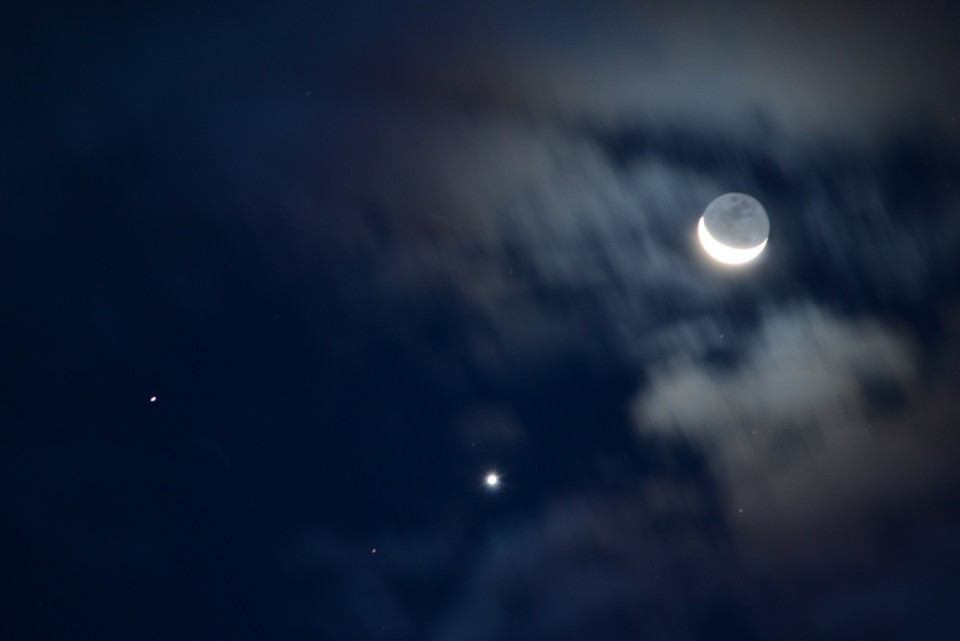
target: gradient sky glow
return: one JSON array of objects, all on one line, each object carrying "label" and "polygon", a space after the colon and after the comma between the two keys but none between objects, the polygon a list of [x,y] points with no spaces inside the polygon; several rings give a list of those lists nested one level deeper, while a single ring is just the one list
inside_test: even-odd
[{"label": "gradient sky glow", "polygon": [[[282,2],[215,7],[183,2],[12,9],[5,21],[0,169],[0,389],[0,497],[5,535],[1,562],[10,590],[3,630],[10,639],[336,639],[394,641],[960,639],[960,395],[960,170],[958,9],[950,3],[704,2]],[[751,194],[770,212],[772,241],[758,261],[732,270],[706,257],[695,230],[707,204],[729,191]],[[504,473],[493,493],[484,481],[493,469]]]}]

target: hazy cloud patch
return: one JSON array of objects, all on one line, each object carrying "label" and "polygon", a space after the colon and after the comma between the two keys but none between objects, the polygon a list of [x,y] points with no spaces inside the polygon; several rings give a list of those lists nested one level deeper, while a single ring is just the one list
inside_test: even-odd
[{"label": "hazy cloud patch", "polygon": [[750,440],[755,432],[762,432],[764,438],[796,429],[830,438],[823,430],[855,431],[864,420],[869,406],[863,387],[876,380],[907,387],[915,375],[915,360],[907,342],[875,320],[844,320],[807,303],[768,314],[756,335],[745,345],[741,363],[732,371],[719,371],[684,354],[650,374],[650,384],[635,398],[634,413],[640,430],[678,430],[724,449],[742,439]]}]

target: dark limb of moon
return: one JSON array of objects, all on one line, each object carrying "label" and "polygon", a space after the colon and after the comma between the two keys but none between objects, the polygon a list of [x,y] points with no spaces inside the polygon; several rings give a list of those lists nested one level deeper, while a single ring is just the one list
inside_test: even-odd
[{"label": "dark limb of moon", "polygon": [[701,244],[707,253],[716,260],[728,264],[743,264],[756,258],[766,246],[770,228],[768,216],[762,205],[755,199],[748,195],[739,193],[728,193],[717,198],[709,204],[699,222],[698,233]]}]

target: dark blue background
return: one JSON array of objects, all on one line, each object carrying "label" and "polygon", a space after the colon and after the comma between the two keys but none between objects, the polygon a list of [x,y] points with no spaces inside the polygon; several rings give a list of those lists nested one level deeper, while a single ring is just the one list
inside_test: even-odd
[{"label": "dark blue background", "polygon": [[[10,639],[872,639],[954,639],[960,632],[957,392],[960,152],[952,119],[957,48],[938,39],[949,10],[923,6],[895,45],[909,76],[933,76],[910,86],[878,58],[850,56],[830,24],[860,24],[865,49],[886,41],[901,9],[875,14],[771,4],[775,27],[759,26],[738,46],[704,6],[650,12],[632,7],[368,2],[19,8],[4,18],[0,171],[0,497],[2,501],[2,635]],[[711,266],[690,243],[690,230],[709,198],[725,191],[749,191],[772,213],[772,243],[758,264],[736,273]],[[660,402],[678,371],[703,387],[686,408]],[[820,121],[780,99],[782,86],[809,97],[830,117]],[[834,65],[851,75],[843,90],[817,84],[797,59],[828,76]],[[760,415],[771,436],[764,450],[739,439]],[[722,5],[732,23],[767,14],[751,2]],[[766,375],[767,355],[790,342],[795,330],[800,348]],[[813,380],[836,373],[840,387],[820,405]],[[481,487],[490,468],[505,475],[498,492]],[[777,72],[768,78],[751,66],[767,54]],[[735,396],[749,382],[770,404]],[[795,366],[796,390],[776,376]],[[702,92],[726,73],[721,95]],[[861,353],[857,335],[879,347]]]}]

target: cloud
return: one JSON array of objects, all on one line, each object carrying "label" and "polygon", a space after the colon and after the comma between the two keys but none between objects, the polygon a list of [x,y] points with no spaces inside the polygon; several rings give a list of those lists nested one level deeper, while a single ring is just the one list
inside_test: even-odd
[{"label": "cloud", "polygon": [[[535,372],[574,352],[645,363],[651,336],[681,323],[706,322],[722,327],[748,307],[771,309],[802,297],[839,314],[874,310],[880,302],[892,316],[902,311],[898,303],[922,305],[954,292],[954,250],[959,240],[956,150],[920,132],[880,133],[868,143],[840,148],[744,128],[683,123],[669,117],[612,126],[601,118],[572,123],[541,113],[535,119],[507,111],[471,112],[432,102],[421,114],[395,104],[397,121],[360,133],[353,154],[338,173],[330,215],[337,225],[318,229],[316,207],[291,212],[301,229],[307,270],[318,262],[366,306],[371,299],[406,321],[395,325],[401,341],[423,346],[425,309],[457,314],[455,356],[434,354],[438,367],[454,369],[466,358],[485,372]],[[771,242],[761,264],[737,274],[719,271],[703,259],[694,235],[696,219],[714,196],[732,190],[749,192],[763,201],[771,216]]]},{"label": "cloud", "polygon": [[[618,169],[595,140],[576,131],[531,126],[515,121],[481,121],[451,116],[409,133],[392,133],[382,155],[351,169],[343,184],[343,202],[360,193],[365,206],[354,204],[337,235],[321,242],[332,243],[327,256],[342,256],[344,261],[362,266],[375,259],[374,269],[356,270],[365,280],[351,287],[360,297],[380,300],[403,318],[414,300],[410,321],[396,327],[415,336],[427,310],[444,309],[462,319],[457,338],[475,363],[490,371],[534,369],[571,350],[601,353],[621,350],[622,344],[611,332],[595,330],[610,318],[639,332],[659,321],[649,303],[652,298],[669,301],[675,294],[695,303],[715,297],[708,283],[698,278],[686,232],[705,201],[720,188],[711,177],[651,159]],[[405,162],[412,149],[417,150],[418,164]],[[352,284],[351,270],[341,270]]]},{"label": "cloud", "polygon": [[[937,631],[956,624],[942,607],[934,606],[935,614],[923,615],[923,605],[909,596],[918,590],[954,600],[958,592],[943,581],[944,567],[957,568],[957,557],[944,542],[957,537],[957,511],[949,507],[960,493],[960,482],[955,463],[960,444],[951,418],[957,411],[956,339],[945,341],[936,357],[922,357],[907,335],[873,319],[842,318],[808,303],[765,313],[756,332],[735,344],[744,354],[730,362],[713,363],[700,335],[716,329],[707,324],[689,325],[676,335],[663,338],[676,359],[655,370],[632,404],[640,434],[679,435],[704,451],[720,491],[729,529],[754,605],[760,588],[778,605],[752,613],[751,620],[772,625],[778,639],[814,633],[828,639],[877,633],[873,625],[906,630],[919,623]],[[806,612],[802,632],[783,630],[775,619]],[[956,316],[944,312],[943,323],[955,331]],[[887,402],[892,394],[901,400],[892,406]]]},{"label": "cloud", "polygon": [[430,638],[439,641],[469,641],[475,639],[532,639],[601,637],[607,639],[694,639],[710,625],[710,613],[727,606],[725,621],[715,621],[714,638],[726,638],[732,628],[744,628],[736,598],[737,590],[731,560],[715,554],[718,543],[707,530],[693,526],[705,515],[687,505],[669,501],[654,509],[640,497],[599,495],[565,496],[533,514],[494,530],[479,551],[456,603],[439,619]]},{"label": "cloud", "polygon": [[763,119],[800,135],[818,134],[848,138],[871,137],[881,127],[904,120],[929,120],[957,129],[951,119],[958,96],[951,80],[958,72],[950,24],[953,10],[915,11],[891,2],[879,7],[863,2],[836,7],[821,3],[789,3],[770,6],[755,2],[685,3],[682,10],[669,3],[600,3],[592,2],[514,4],[494,1],[478,8],[439,14],[431,25],[401,41],[400,47],[378,52],[379,62],[367,61],[381,83],[387,68],[402,77],[387,84],[409,100],[427,95],[432,100],[474,109],[607,123],[660,122],[666,117],[730,128],[751,127]]},{"label": "cloud", "polygon": [[825,428],[855,430],[866,418],[870,400],[867,389],[871,384],[884,383],[907,389],[916,375],[915,358],[905,340],[875,320],[843,320],[808,303],[770,312],[762,321],[758,332],[743,346],[735,369],[717,368],[683,355],[650,374],[649,384],[637,397],[634,407],[639,429],[679,429],[705,441],[724,443],[759,430],[765,433],[798,429],[814,432]]},{"label": "cloud", "polygon": [[[264,30],[258,15],[185,27],[146,21],[147,39],[131,28],[96,35],[93,59],[120,42],[133,48],[68,98],[73,71],[38,80],[55,122],[27,126],[17,139],[30,152],[22,170],[46,210],[72,212],[85,187],[126,215],[155,217],[174,239],[196,214],[222,216],[234,232],[242,214],[251,225],[236,245],[267,254],[307,297],[299,322],[315,328],[325,366],[333,372],[395,359],[440,400],[451,380],[466,388],[476,369],[505,388],[526,377],[540,380],[568,355],[586,356],[599,369],[626,362],[643,382],[633,404],[645,462],[671,468],[673,477],[650,479],[640,468],[627,477],[634,491],[558,497],[550,485],[528,492],[539,504],[472,537],[428,523],[403,537],[382,537],[376,557],[346,536],[314,531],[287,566],[291,601],[305,631],[335,638],[433,638],[439,641],[491,638],[693,638],[751,638],[750,620],[786,639],[784,624],[764,614],[768,592],[780,597],[778,614],[816,613],[825,626],[863,632],[831,611],[823,593],[887,610],[882,591],[929,585],[935,550],[957,532],[949,506],[957,441],[945,427],[956,413],[946,390],[924,395],[923,357],[890,317],[923,313],[957,292],[956,157],[934,155],[930,137],[891,139],[884,122],[939,116],[957,88],[949,19],[929,29],[930,16],[862,5],[841,12],[737,3],[692,12],[576,3],[562,7],[488,3],[481,8],[443,14],[401,35],[360,11],[347,22],[364,24],[362,38],[323,19],[324,34],[282,12]],[[735,189],[756,194],[771,212],[773,237],[760,269],[731,275],[702,262],[692,241],[693,223],[714,195]],[[176,555],[139,529],[110,540],[81,531],[63,555],[83,563],[139,573]],[[497,448],[531,440],[510,411],[464,416],[463,435]],[[62,496],[39,493],[18,498],[14,520],[57,526]],[[909,573],[883,572],[872,595],[857,587],[861,555],[904,562]],[[202,241],[188,291],[221,296]],[[900,393],[917,420],[876,412],[877,395]],[[925,518],[925,531],[901,545],[887,535],[905,517]],[[686,444],[705,464],[669,459],[654,443]],[[185,77],[171,49],[206,63]],[[397,3],[406,27],[423,15]],[[114,459],[91,456],[91,470],[109,469]],[[882,28],[860,30],[868,13]],[[931,36],[913,56],[918,33]],[[78,324],[72,313],[52,322]]]},{"label": "cloud", "polygon": [[[483,530],[472,535],[430,528],[382,538],[387,555],[374,564],[358,546],[311,533],[322,553],[296,557],[294,586],[343,582],[377,587],[370,602],[361,597],[344,606],[344,619],[362,621],[369,635],[451,641],[603,637],[607,639],[781,639],[874,637],[881,630],[921,629],[934,635],[957,624],[951,604],[958,595],[949,577],[960,562],[952,548],[958,529],[956,502],[960,488],[955,462],[960,442],[951,418],[956,415],[957,347],[950,343],[936,362],[922,361],[904,336],[876,320],[842,318],[808,303],[770,311],[741,342],[745,355],[733,363],[705,363],[702,341],[684,339],[714,330],[710,323],[690,323],[677,336],[663,339],[676,360],[650,379],[636,399],[667,399],[666,389],[682,380],[707,378],[713,394],[730,394],[733,418],[766,430],[760,437],[727,428],[695,397],[680,399],[685,407],[662,410],[672,418],[642,424],[641,448],[657,465],[630,467],[630,482],[597,491],[551,492],[534,507],[487,517]],[[320,589],[312,594],[295,593],[297,604],[320,617],[310,629],[322,633],[358,627],[324,618],[329,597]],[[906,408],[873,413],[869,389],[877,379],[904,388]],[[434,596],[429,610],[418,609],[404,596],[428,586]],[[776,391],[774,398],[759,401],[746,392],[757,384]],[[393,632],[377,630],[370,621],[394,621]],[[922,597],[934,591],[944,600],[934,603]],[[956,328],[956,318],[946,315],[944,322]]]},{"label": "cloud", "polygon": [[[324,284],[342,296],[358,336],[318,337],[325,348],[353,359],[368,343],[372,314],[396,318],[389,341],[425,346],[439,316],[457,315],[457,324],[420,357],[425,366],[450,373],[466,361],[486,372],[535,371],[569,350],[634,359],[647,334],[702,315],[708,306],[744,290],[756,298],[810,293],[824,273],[835,279],[838,299],[855,299],[865,292],[890,300],[907,290],[918,299],[942,282],[960,241],[953,202],[941,202],[951,167],[893,166],[879,172],[876,159],[891,157],[873,108],[895,116],[921,114],[914,102],[936,101],[926,74],[910,74],[942,46],[943,29],[928,16],[858,5],[847,10],[762,7],[753,3],[704,4],[694,11],[576,2],[564,5],[492,3],[481,9],[391,8],[383,25],[343,6],[333,15],[357,37],[345,37],[326,19],[321,38],[286,11],[224,15],[225,31],[213,18],[138,22],[131,55],[104,63],[83,91],[58,100],[50,136],[130,211],[165,222],[173,212],[218,212],[232,229],[243,230],[276,271]],[[774,224],[766,275],[752,286],[714,280],[690,246],[692,224],[710,199],[733,188],[754,193],[766,204]],[[224,295],[204,263],[177,259],[190,283],[163,284],[174,308],[197,313]],[[844,158],[802,136],[808,126],[828,128],[832,141],[850,142],[852,122],[876,135]],[[131,172],[138,164],[121,161],[142,144],[157,165],[115,187],[118,162]],[[229,52],[258,33],[246,82],[238,84]],[[174,47],[206,63],[186,77],[176,61],[155,53]],[[153,126],[153,94],[170,95],[168,129]],[[286,62],[301,56],[324,58],[320,78]],[[41,165],[44,185],[64,184],[68,166]],[[899,46],[911,50],[919,32],[932,34],[919,59],[897,56]],[[891,71],[922,83],[915,91],[902,91]],[[326,300],[317,304],[318,327],[329,328]],[[858,33],[867,10],[880,30]],[[209,34],[215,27],[229,46],[212,47]],[[72,192],[43,191],[42,198],[70,200]],[[157,174],[174,187],[154,193]],[[615,152],[632,134],[641,144]],[[209,100],[184,99],[215,87]],[[811,37],[824,44],[809,61]],[[281,33],[283,42],[273,55],[265,53]],[[56,201],[51,211],[68,210],[70,202]],[[906,175],[896,193],[885,189]]]}]

